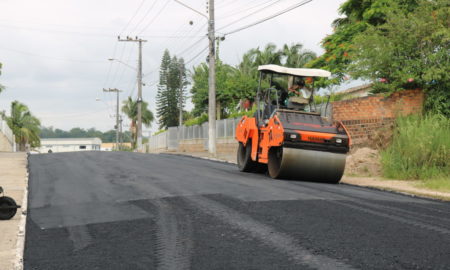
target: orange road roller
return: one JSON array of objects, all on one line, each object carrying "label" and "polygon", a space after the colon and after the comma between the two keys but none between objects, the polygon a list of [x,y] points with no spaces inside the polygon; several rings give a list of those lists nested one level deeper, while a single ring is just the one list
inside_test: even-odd
[{"label": "orange road roller", "polygon": [[[264,65],[257,68],[260,72],[259,86],[255,100],[256,106],[256,111],[253,117],[244,116],[239,122],[236,129],[236,138],[239,143],[237,158],[239,170],[245,172],[261,172],[268,171],[269,176],[273,178],[338,183],[343,175],[346,159],[351,143],[350,135],[343,124],[329,119],[314,111],[313,98],[314,93],[313,84],[314,78],[331,76],[330,72],[318,69],[290,68],[274,65]],[[262,85],[268,85],[268,88],[262,89]]]}]

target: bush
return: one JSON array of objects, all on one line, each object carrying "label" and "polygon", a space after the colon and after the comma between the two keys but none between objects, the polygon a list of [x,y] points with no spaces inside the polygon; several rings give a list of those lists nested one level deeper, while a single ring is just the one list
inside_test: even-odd
[{"label": "bush", "polygon": [[186,126],[200,125],[208,121],[208,114],[203,114],[198,117],[190,119],[185,121],[184,124]]},{"label": "bush", "polygon": [[[328,95],[314,95],[314,104],[320,104],[327,103],[328,101]],[[339,101],[343,99],[345,95],[341,93],[334,93],[330,95],[329,102]]]},{"label": "bush", "polygon": [[240,118],[245,115],[245,116],[249,117],[253,117],[254,114],[256,110],[256,106],[252,106],[254,107],[251,110],[247,111],[239,111],[231,112],[228,116],[227,118]]},{"label": "bush", "polygon": [[381,152],[381,158],[384,176],[389,178],[404,179],[439,179],[446,178],[449,182],[450,168],[450,162],[449,158],[450,154],[450,119],[439,114],[431,114],[423,116],[419,115],[397,118],[397,125],[394,131],[393,141],[386,149]]},{"label": "bush", "polygon": [[159,130],[152,135],[153,136],[154,136],[158,135],[167,131],[166,129],[163,129]]}]

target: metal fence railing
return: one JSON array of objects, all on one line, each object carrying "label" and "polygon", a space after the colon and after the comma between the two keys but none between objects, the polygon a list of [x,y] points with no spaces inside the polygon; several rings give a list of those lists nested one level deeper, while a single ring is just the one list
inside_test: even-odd
[{"label": "metal fence railing", "polygon": [[[201,139],[204,144],[205,149],[207,149],[208,141],[208,123],[205,123],[201,125],[169,127],[167,131],[154,136],[151,136],[149,140],[149,147],[150,151],[165,150],[177,150],[181,140],[185,142],[197,140],[199,144]],[[216,138],[220,139],[223,138],[234,138],[236,125],[241,118],[233,118],[231,119],[224,119],[216,121]]]}]

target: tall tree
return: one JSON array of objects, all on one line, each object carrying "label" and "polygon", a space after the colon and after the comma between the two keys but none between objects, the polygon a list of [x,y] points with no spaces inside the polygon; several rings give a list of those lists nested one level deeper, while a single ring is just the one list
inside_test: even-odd
[{"label": "tall tree", "polygon": [[160,77],[156,99],[158,120],[160,129],[165,129],[171,126],[177,126],[179,122],[180,98],[181,96],[185,101],[185,90],[187,83],[184,62],[182,58],[179,59],[175,56],[171,58],[168,50],[165,50],[161,63],[160,70]]},{"label": "tall tree", "polygon": [[[126,114],[127,116],[131,121],[132,143],[133,148],[135,148],[137,140],[136,124],[138,119],[138,104],[137,100],[133,100],[130,96],[128,99],[124,101],[123,100],[122,112]],[[143,100],[141,106],[142,118],[142,122],[146,127],[150,126],[154,119],[153,113],[148,109],[148,103],[144,101]]]},{"label": "tall tree", "polygon": [[39,136],[40,130],[40,123],[39,119],[33,116],[26,105],[16,101],[11,102],[11,110],[10,114],[11,116],[7,118],[7,122],[12,131],[15,136],[16,143],[18,144],[21,151],[24,151],[27,144],[30,144],[31,147],[36,147],[40,145],[40,140]]},{"label": "tall tree", "polygon": [[421,0],[418,7],[412,12],[405,14],[391,11],[386,15],[384,24],[376,26],[368,26],[367,30],[354,39],[355,48],[354,61],[350,68],[354,77],[372,80],[374,84],[374,92],[392,92],[404,89],[411,89],[420,88],[427,91],[427,108],[450,116],[450,6],[447,0]]},{"label": "tall tree", "polygon": [[303,45],[299,43],[295,43],[290,46],[286,44],[282,47],[281,51],[283,59],[283,65],[287,67],[295,68],[299,68],[303,67],[309,62],[317,57],[315,53],[309,50],[305,50],[303,49]]},{"label": "tall tree", "polygon": [[373,26],[382,25],[386,20],[386,14],[393,10],[399,14],[411,12],[417,5],[418,0],[348,0],[340,6],[339,12],[343,17],[336,19],[333,24],[334,30],[333,34],[327,36],[322,40],[321,44],[325,51],[325,53],[310,62],[307,67],[320,68],[330,71],[333,75],[333,79],[321,79],[317,81],[318,86],[323,86],[334,85],[342,83],[348,74],[348,67],[351,62],[355,47],[354,42],[355,37],[366,30],[368,26]]}]

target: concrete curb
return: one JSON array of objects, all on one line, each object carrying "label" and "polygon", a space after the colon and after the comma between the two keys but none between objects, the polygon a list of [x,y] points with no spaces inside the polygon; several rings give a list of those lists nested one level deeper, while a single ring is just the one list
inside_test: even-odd
[{"label": "concrete curb", "polygon": [[28,167],[28,158],[27,160],[27,173],[25,179],[25,186],[24,190],[22,203],[21,208],[21,218],[19,224],[19,231],[17,236],[16,251],[16,257],[14,263],[14,269],[17,270],[23,270],[23,259],[25,242],[26,230],[27,209],[28,197],[28,180],[29,176]]}]

